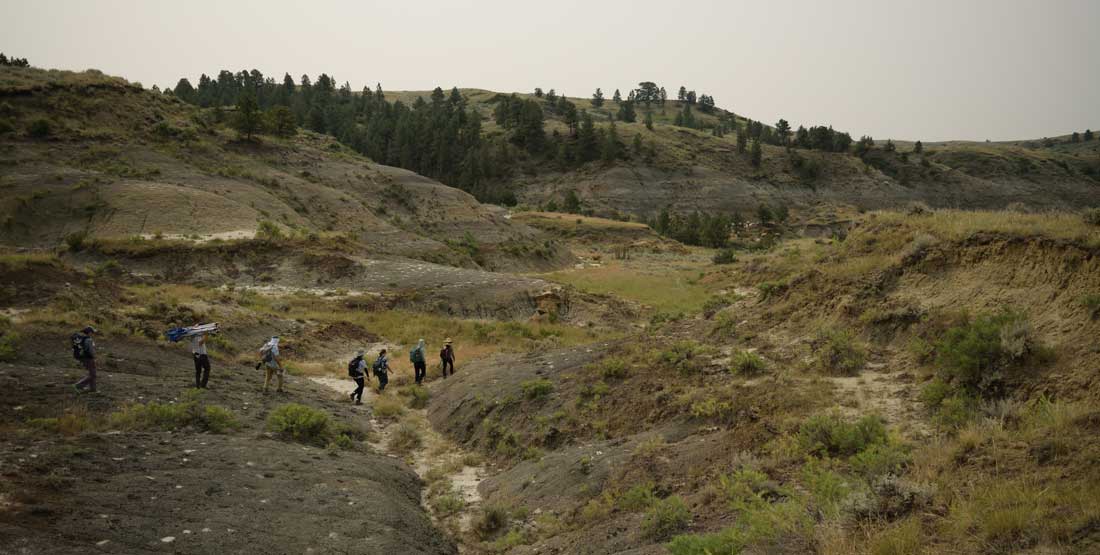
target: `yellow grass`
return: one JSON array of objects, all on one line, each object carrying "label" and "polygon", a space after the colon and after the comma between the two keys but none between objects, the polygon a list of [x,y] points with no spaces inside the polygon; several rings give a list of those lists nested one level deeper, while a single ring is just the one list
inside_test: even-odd
[{"label": "yellow grass", "polygon": [[547,279],[571,285],[586,292],[612,295],[644,304],[664,312],[694,312],[702,309],[703,304],[711,295],[709,289],[698,280],[699,271],[670,269],[641,269],[613,263],[598,267],[560,271],[540,276]]},{"label": "yellow grass", "polygon": [[942,239],[953,240],[963,240],[980,233],[996,233],[1017,236],[1035,236],[1079,242],[1089,246],[1100,246],[1100,227],[1086,225],[1080,215],[1063,212],[1052,212],[1036,214],[1029,214],[1007,211],[985,211],[937,210],[928,215],[910,216],[896,212],[872,212],[872,221],[899,224],[923,229]]}]

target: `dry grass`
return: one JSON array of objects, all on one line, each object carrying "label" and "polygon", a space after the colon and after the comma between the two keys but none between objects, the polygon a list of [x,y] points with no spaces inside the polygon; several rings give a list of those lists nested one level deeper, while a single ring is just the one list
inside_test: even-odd
[{"label": "dry grass", "polygon": [[699,269],[669,269],[662,271],[642,269],[631,265],[609,263],[604,266],[556,272],[539,276],[547,279],[571,285],[587,292],[612,295],[644,304],[663,312],[684,312],[688,313],[700,311],[705,303],[712,295],[711,290],[698,279]]},{"label": "dry grass", "polygon": [[875,221],[924,230],[939,238],[954,241],[963,240],[980,233],[998,233],[1013,236],[1033,236],[1072,241],[1093,247],[1100,246],[1100,229],[1087,226],[1079,215],[1065,212],[1051,212],[1036,214],[1027,214],[1009,211],[984,211],[938,210],[926,215],[913,217],[896,212],[873,212],[870,217]]}]

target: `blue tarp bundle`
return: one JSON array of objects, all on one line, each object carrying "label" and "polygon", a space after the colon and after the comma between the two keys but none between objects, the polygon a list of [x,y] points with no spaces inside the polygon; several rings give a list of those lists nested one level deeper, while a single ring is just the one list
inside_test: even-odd
[{"label": "blue tarp bundle", "polygon": [[218,323],[212,323],[188,327],[179,327],[170,329],[164,333],[166,337],[170,342],[177,342],[182,339],[196,335],[218,333]]}]

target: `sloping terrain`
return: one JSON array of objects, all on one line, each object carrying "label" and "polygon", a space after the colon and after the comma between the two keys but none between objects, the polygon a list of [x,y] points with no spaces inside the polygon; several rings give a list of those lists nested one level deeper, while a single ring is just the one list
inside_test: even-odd
[{"label": "sloping terrain", "polygon": [[[92,72],[77,74],[8,67],[0,69],[0,104],[9,132],[0,135],[0,187],[5,192],[0,207],[1,245],[53,247],[73,233],[92,239],[152,238],[229,239],[254,236],[260,221],[270,222],[278,232],[303,235],[340,233],[359,252],[403,256],[465,266],[547,266],[559,263],[562,253],[529,228],[509,222],[501,209],[481,205],[470,195],[401,169],[378,165],[356,155],[329,138],[306,132],[284,140],[265,136],[262,142],[239,141],[219,120],[221,112],[203,112],[180,101]],[[36,122],[48,122],[36,139],[27,130]]]}]

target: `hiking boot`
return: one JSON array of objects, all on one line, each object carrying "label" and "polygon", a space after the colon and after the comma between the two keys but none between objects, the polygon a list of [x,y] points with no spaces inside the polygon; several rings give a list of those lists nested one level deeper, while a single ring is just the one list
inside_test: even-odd
[{"label": "hiking boot", "polygon": [[361,399],[357,399],[355,402],[355,405],[361,405],[363,404]]}]

